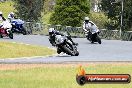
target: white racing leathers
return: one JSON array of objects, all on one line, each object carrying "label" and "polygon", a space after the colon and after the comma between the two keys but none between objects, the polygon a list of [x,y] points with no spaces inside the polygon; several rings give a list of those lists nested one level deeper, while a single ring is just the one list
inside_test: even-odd
[{"label": "white racing leathers", "polygon": [[0,15],[0,21],[2,21],[2,17]]},{"label": "white racing leathers", "polygon": [[99,32],[99,30],[97,26],[91,21],[87,22],[89,23],[84,22],[83,25],[83,31],[84,29],[86,36],[88,32],[91,32],[93,34]]},{"label": "white racing leathers", "polygon": [[11,31],[12,26],[10,22],[7,20],[5,22],[4,20],[1,24],[1,28],[7,29],[7,32],[8,34],[10,29]]}]

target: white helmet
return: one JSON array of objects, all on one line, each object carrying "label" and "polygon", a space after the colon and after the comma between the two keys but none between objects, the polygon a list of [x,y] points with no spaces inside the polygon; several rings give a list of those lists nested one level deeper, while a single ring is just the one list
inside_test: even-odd
[{"label": "white helmet", "polygon": [[0,10],[0,14],[4,14],[1,12]]},{"label": "white helmet", "polygon": [[55,31],[54,28],[49,28],[49,32],[54,32]]},{"label": "white helmet", "polygon": [[3,14],[0,10],[0,16],[4,15]]},{"label": "white helmet", "polygon": [[10,14],[14,15],[14,13],[12,11]]},{"label": "white helmet", "polygon": [[89,20],[89,17],[85,17],[85,20]]}]

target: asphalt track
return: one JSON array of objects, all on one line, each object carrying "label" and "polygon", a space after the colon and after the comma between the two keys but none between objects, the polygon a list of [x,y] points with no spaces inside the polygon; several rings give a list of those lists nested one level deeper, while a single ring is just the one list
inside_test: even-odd
[{"label": "asphalt track", "polygon": [[[78,48],[80,55],[78,56],[71,56],[64,54],[57,55],[53,56],[45,57],[40,57],[26,58],[28,57],[23,58],[9,59],[4,59],[0,60],[0,63],[59,63],[76,62],[108,62],[108,61],[117,62],[128,61],[126,62],[132,61],[132,41],[128,41],[114,40],[106,40],[102,39],[102,44],[91,44],[87,39],[83,38],[73,38],[74,41],[78,43],[79,43]],[[43,35],[14,35],[14,39],[12,40],[8,38],[6,38],[0,39],[0,41],[10,41],[14,42],[30,44],[37,45],[45,46],[53,48],[55,47],[52,47],[48,40],[48,37]]]}]

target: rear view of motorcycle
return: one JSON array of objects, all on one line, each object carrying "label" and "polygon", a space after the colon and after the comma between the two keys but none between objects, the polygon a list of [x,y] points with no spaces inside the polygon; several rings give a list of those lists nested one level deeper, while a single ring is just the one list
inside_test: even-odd
[{"label": "rear view of motorcycle", "polygon": [[101,38],[99,36],[99,32],[93,32],[95,33],[88,32],[87,36],[86,36],[88,40],[92,43],[97,42],[100,44],[102,43],[101,40]]},{"label": "rear view of motorcycle", "polygon": [[66,36],[58,35],[56,35],[55,38],[55,43],[57,48],[57,52],[59,55],[62,51],[63,52],[69,55],[74,56],[78,56],[79,54],[78,50],[77,49],[77,45],[73,45],[68,39]]},{"label": "rear view of motorcycle", "polygon": [[83,29],[85,33],[86,37],[91,43],[98,42],[100,45],[101,43],[101,38],[99,36],[100,30],[99,29],[95,23],[89,20],[89,17],[85,17],[85,19],[83,23]]},{"label": "rear view of motorcycle", "polygon": [[11,22],[12,26],[12,29],[11,29],[14,34],[14,32],[19,33],[23,33],[21,34],[26,35],[26,31],[23,25],[24,25],[24,21],[23,21],[19,19],[16,19]]}]

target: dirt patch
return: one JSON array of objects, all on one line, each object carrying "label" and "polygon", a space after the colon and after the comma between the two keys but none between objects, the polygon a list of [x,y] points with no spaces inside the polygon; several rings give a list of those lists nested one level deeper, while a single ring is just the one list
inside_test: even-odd
[{"label": "dirt patch", "polygon": [[91,66],[102,65],[102,64],[106,65],[109,64],[107,65],[118,66],[125,66],[132,65],[132,62],[106,62],[108,63],[104,62],[91,62],[83,63],[85,62],[81,63],[80,62],[76,63],[71,63],[57,64],[0,64],[0,70],[9,70],[24,69],[32,68],[45,67],[58,67],[56,68],[61,67],[78,67],[79,65],[86,66]]}]

